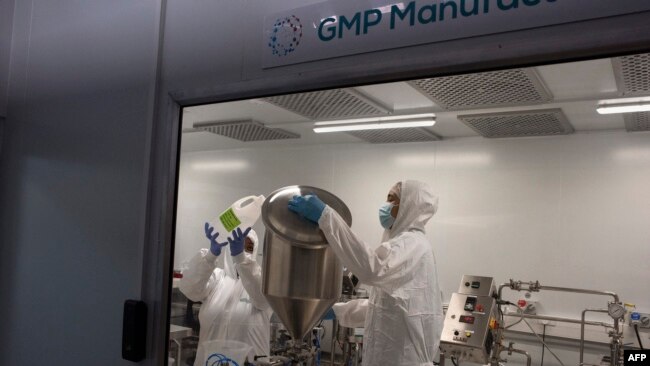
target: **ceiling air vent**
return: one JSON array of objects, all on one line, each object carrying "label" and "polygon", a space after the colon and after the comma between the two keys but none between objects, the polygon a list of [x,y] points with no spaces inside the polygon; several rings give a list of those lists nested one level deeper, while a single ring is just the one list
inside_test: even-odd
[{"label": "ceiling air vent", "polygon": [[410,81],[410,84],[441,107],[448,110],[485,108],[499,106],[513,106],[547,102],[552,100],[552,96],[533,69],[515,69],[509,70],[425,79]]},{"label": "ceiling air vent", "polygon": [[389,110],[359,93],[351,89],[336,89],[332,90],[328,90],[263,98],[264,101],[311,119],[316,120],[331,119],[345,117],[354,117],[384,115],[389,113]]},{"label": "ceiling air vent", "polygon": [[626,113],[624,116],[625,126],[627,131],[631,132],[650,131],[650,112],[640,112],[636,113]]},{"label": "ceiling air vent", "polygon": [[458,118],[464,123],[481,135],[488,138],[515,137],[541,136],[556,135],[564,135],[573,133],[574,129],[565,116],[561,109],[545,109],[543,110],[535,110],[508,112],[467,115],[459,115]]},{"label": "ceiling air vent", "polygon": [[237,121],[211,122],[200,122],[194,123],[193,127],[205,131],[246,142],[251,141],[261,141],[299,138],[300,135],[285,130],[274,128],[269,128],[259,122],[251,120],[239,120]]},{"label": "ceiling air vent", "polygon": [[393,143],[414,142],[437,141],[442,139],[440,137],[431,131],[424,128],[396,128],[394,129],[368,130],[355,131],[347,132],[348,134],[371,143]]},{"label": "ceiling air vent", "polygon": [[624,96],[629,96],[650,94],[650,53],[646,53],[616,58],[612,60],[618,89]]}]

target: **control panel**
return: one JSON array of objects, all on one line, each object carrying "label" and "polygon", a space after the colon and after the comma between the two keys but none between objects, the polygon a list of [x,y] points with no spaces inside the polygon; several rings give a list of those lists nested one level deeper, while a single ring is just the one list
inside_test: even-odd
[{"label": "control panel", "polygon": [[640,328],[650,328],[650,314],[644,313],[640,313],[635,311],[635,312],[630,313],[630,325],[636,325]]},{"label": "control panel", "polygon": [[493,296],[496,291],[496,287],[494,281],[492,277],[488,277],[469,275],[463,275],[459,289],[457,293],[465,294],[481,296]]},{"label": "control panel", "polygon": [[[451,298],[445,318],[441,339],[440,349],[445,353],[445,357],[453,357],[459,360],[484,364],[489,363],[490,356],[498,327],[496,300],[491,296],[494,292],[493,278],[473,276],[463,276],[460,289],[470,293],[454,293]],[[483,295],[477,294],[480,291]],[[465,286],[466,282],[470,285]]]}]

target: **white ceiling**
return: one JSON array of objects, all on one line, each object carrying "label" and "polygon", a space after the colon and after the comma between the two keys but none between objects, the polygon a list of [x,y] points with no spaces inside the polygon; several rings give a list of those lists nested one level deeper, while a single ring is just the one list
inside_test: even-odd
[{"label": "white ceiling", "polygon": [[[259,99],[191,107],[183,109],[183,126],[182,151],[198,151],[259,146],[275,146],[313,144],[348,143],[367,143],[345,133],[315,134],[312,130],[314,121]],[[550,103],[525,106],[472,109],[471,114],[482,113],[554,108],[561,108],[566,116],[577,132],[619,129],[625,129],[622,115],[599,115],[596,111],[597,104],[602,101],[622,98],[617,86],[611,59],[595,60],[536,67],[535,70],[553,97]],[[463,110],[449,111],[443,109],[405,82],[398,82],[353,88],[358,92],[398,114],[421,112],[436,112],[436,124],[430,129],[444,139],[479,136],[456,117],[467,112]],[[299,139],[252,142],[243,142],[193,128],[195,122],[246,120],[253,119],[267,126],[280,128],[299,134]]]}]

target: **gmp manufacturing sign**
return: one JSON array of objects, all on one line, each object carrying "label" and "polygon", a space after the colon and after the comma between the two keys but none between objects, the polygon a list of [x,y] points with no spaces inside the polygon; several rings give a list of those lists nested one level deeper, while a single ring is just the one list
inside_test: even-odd
[{"label": "gmp manufacturing sign", "polygon": [[267,68],[342,56],[470,37],[520,30],[650,10],[650,1],[630,0],[480,0],[378,1],[364,1],[334,0],[289,10],[266,17],[264,22],[263,43],[263,67]]}]

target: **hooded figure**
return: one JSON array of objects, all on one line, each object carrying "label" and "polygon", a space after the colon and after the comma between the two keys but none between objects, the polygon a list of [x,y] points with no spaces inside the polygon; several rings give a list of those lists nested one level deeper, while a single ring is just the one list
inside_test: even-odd
[{"label": "hooded figure", "polygon": [[194,366],[202,365],[205,355],[201,346],[203,342],[215,340],[236,340],[250,345],[252,349],[248,356],[248,360],[253,360],[255,355],[270,355],[270,319],[272,312],[262,292],[262,277],[261,268],[256,260],[258,249],[258,237],[251,229],[247,236],[254,245],[252,252],[247,250],[233,257],[230,250],[224,252],[224,269],[216,268],[217,258],[210,249],[202,249],[191,260],[180,282],[180,289],[191,301],[202,301],[199,313],[200,330],[199,345]]},{"label": "hooded figure", "polygon": [[424,226],[437,210],[438,199],[424,182],[407,180],[391,188],[388,195],[388,201],[380,210],[380,222],[385,228],[382,243],[375,249],[361,240],[348,226],[338,213],[318,200],[310,203],[315,197],[294,197],[294,201],[289,203],[290,209],[313,221],[317,220],[331,248],[344,265],[364,283],[371,286],[369,299],[355,300],[334,305],[333,309],[341,325],[348,327],[365,327],[363,365],[399,365],[404,366],[431,365],[437,352],[444,319],[442,302],[436,270],[436,264],[432,247],[425,235]]}]

